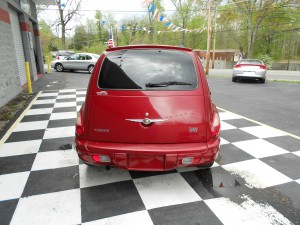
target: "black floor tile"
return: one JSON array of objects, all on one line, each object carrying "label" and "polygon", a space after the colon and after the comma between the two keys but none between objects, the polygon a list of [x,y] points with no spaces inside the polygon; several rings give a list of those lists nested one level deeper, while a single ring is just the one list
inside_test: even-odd
[{"label": "black floor tile", "polygon": [[210,224],[215,225],[222,224],[216,216],[203,201],[201,202],[196,202],[184,204],[165,207],[161,208],[153,209],[148,211],[152,220],[155,225],[185,225]]},{"label": "black floor tile", "polygon": [[79,188],[79,166],[73,166],[69,167],[59,168],[46,170],[36,171],[31,172],[23,192],[22,197],[25,197],[35,195],[55,192],[62,191]]},{"label": "black floor tile", "polygon": [[257,126],[259,125],[255,123],[245,119],[233,119],[231,120],[227,120],[223,121],[238,128],[248,127],[253,126]]},{"label": "black floor tile", "polygon": [[42,142],[40,146],[39,152],[50,151],[61,150],[72,149],[72,146],[74,142],[74,137],[64,137],[64,138],[46,139],[42,140]]},{"label": "black floor tile", "polygon": [[254,157],[249,154],[245,152],[239,148],[231,144],[227,144],[225,145],[221,145],[220,148],[220,153],[216,161],[218,164],[223,165],[232,163],[239,162],[251,159],[254,159]]},{"label": "black floor tile", "polygon": [[231,130],[227,130],[221,131],[221,137],[228,141],[232,143],[234,142],[250,140],[256,139],[258,138],[242,130],[238,129],[233,129]]},{"label": "black floor tile", "polygon": [[55,99],[58,97],[56,96],[46,96],[44,97],[38,97],[37,100],[44,100]]},{"label": "black floor tile", "polygon": [[54,104],[55,103],[51,104],[36,104],[32,105],[30,109],[38,109],[49,108],[53,108]]},{"label": "black floor tile", "polygon": [[189,184],[198,194],[201,198],[205,200],[214,198],[225,197],[229,198],[233,196],[237,196],[241,192],[245,186],[245,181],[241,178],[231,174],[227,171],[220,167],[216,167],[209,169],[201,169],[193,171],[187,172],[182,172],[181,174],[183,177]]},{"label": "black floor tile", "polygon": [[59,96],[70,95],[76,95],[76,91],[72,92],[61,92],[57,95]]},{"label": "black floor tile", "polygon": [[44,135],[45,130],[43,129],[41,130],[35,130],[27,131],[13,132],[7,140],[6,143],[11,142],[27,141],[31,140],[35,140],[42,139]]},{"label": "black floor tile", "polygon": [[260,159],[260,160],[264,162],[270,166],[275,169],[294,180],[296,179],[300,179],[300,157],[290,153],[286,154],[268,157]]},{"label": "black floor tile", "polygon": [[36,156],[36,154],[25,154],[27,155],[23,155],[4,157],[0,157],[0,175],[12,173],[16,173],[21,172],[30,171],[33,163]]},{"label": "black floor tile", "polygon": [[29,115],[24,117],[21,121],[22,122],[29,122],[38,121],[49,120],[51,115],[52,114],[42,114],[38,115]]},{"label": "black floor tile", "polygon": [[15,211],[16,207],[18,203],[18,199],[13,199],[15,200],[1,201],[0,202],[0,224],[2,225],[6,225],[10,224],[11,219]]},{"label": "black floor tile", "polygon": [[48,124],[47,128],[55,128],[60,127],[75,126],[76,122],[76,121],[75,117],[74,119],[70,119],[56,120],[50,120]]},{"label": "black floor tile", "polygon": [[76,100],[76,98],[69,98],[65,99],[58,99],[57,98],[56,103],[71,102],[75,102]]},{"label": "black floor tile", "polygon": [[132,181],[123,181],[125,182],[120,182],[81,189],[81,196],[82,222],[86,222],[119,215],[142,210],[145,210],[145,207],[135,186]]},{"label": "black floor tile", "polygon": [[299,151],[300,149],[300,140],[290,136],[278,136],[280,137],[267,138],[263,139],[273,144],[286,150],[291,152],[295,151]]},{"label": "black floor tile", "polygon": [[76,112],[76,106],[72,107],[68,107],[54,108],[52,112],[53,113],[69,112]]}]

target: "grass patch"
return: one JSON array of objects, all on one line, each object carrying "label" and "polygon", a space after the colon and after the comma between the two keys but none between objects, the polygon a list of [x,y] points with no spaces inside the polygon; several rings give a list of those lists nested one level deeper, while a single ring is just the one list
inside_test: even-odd
[{"label": "grass patch", "polygon": [[296,80],[269,80],[267,81],[276,82],[287,83],[296,84],[300,84],[300,81]]},{"label": "grass patch", "polygon": [[0,131],[2,131],[6,124],[10,122],[14,117],[17,112],[25,106],[29,99],[30,99],[31,95],[20,93],[20,94],[10,101],[4,106],[3,105],[0,109]]}]

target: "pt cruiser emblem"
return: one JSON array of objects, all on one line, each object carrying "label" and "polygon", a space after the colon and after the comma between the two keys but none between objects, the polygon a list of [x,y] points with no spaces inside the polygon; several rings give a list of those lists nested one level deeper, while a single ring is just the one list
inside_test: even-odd
[{"label": "pt cruiser emblem", "polygon": [[133,122],[141,123],[145,125],[149,125],[154,122],[154,123],[157,122],[163,122],[167,120],[168,119],[151,119],[147,118],[149,115],[150,114],[146,112],[145,114],[146,118],[142,119],[125,119],[125,120]]}]

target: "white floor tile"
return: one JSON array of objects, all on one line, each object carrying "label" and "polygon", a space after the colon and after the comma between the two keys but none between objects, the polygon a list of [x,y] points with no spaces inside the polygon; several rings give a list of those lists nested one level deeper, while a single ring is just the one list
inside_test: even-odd
[{"label": "white floor tile", "polygon": [[1,145],[0,146],[0,157],[14,156],[18,155],[22,155],[36,153],[39,151],[39,148],[41,144],[42,140],[30,140],[32,141],[13,142],[9,143],[5,143]]},{"label": "white floor tile", "polygon": [[86,91],[76,91],[76,95],[86,95]]},{"label": "white floor tile", "polygon": [[50,120],[55,120],[70,119],[75,118],[77,117],[77,113],[75,112],[65,112],[61,113],[52,113],[50,117]]},{"label": "white floor tile", "polygon": [[74,95],[61,95],[57,96],[57,99],[69,99],[76,98],[76,97],[75,93]]},{"label": "white floor tile", "polygon": [[62,89],[64,90],[59,90],[59,93],[65,93],[76,92],[76,89]]},{"label": "white floor tile", "polygon": [[76,102],[85,101],[85,97],[77,97],[76,100]]},{"label": "white floor tile", "polygon": [[20,173],[16,173],[10,174],[0,175],[0,201],[2,201],[12,199],[20,198],[23,192],[23,190],[25,186],[30,173],[31,172],[22,172]]},{"label": "white floor tile", "polygon": [[222,138],[220,138],[220,145],[222,145],[230,143],[231,142],[229,142],[226,140]]},{"label": "white floor tile", "polygon": [[136,212],[120,215],[103,219],[95,221],[84,223],[81,224],[84,225],[153,225],[153,223],[150,216],[147,211],[140,211]]},{"label": "white floor tile", "polygon": [[43,100],[36,100],[34,103],[34,105],[41,104],[54,104],[56,101],[56,99],[47,99]]},{"label": "white floor tile", "polygon": [[160,175],[137,179],[134,182],[141,197],[146,207],[146,209],[150,209],[155,208],[166,206],[186,203],[191,202],[200,201],[201,199],[199,196],[183,178],[180,174],[176,173],[174,174]]},{"label": "white floor tile", "polygon": [[239,119],[242,118],[242,117],[236,114],[228,112],[219,112],[220,119],[223,120]]},{"label": "white floor tile", "polygon": [[26,117],[28,115],[34,115],[47,114],[51,114],[53,110],[53,108],[45,108],[41,109],[31,109],[26,113]]},{"label": "white floor tile", "polygon": [[51,128],[46,129],[43,139],[61,138],[62,137],[74,137],[75,135],[75,126],[69,126],[69,127]]},{"label": "white floor tile", "polygon": [[261,138],[265,138],[281,136],[287,135],[285,133],[279,130],[274,129],[270,127],[264,126],[252,126],[254,127],[250,127],[240,128],[240,129],[257,137]]},{"label": "white floor tile", "polygon": [[58,102],[60,103],[55,103],[54,106],[54,108],[71,107],[76,106],[76,102]]},{"label": "white floor tile", "polygon": [[37,154],[34,162],[32,167],[32,171],[50,169],[65,167],[77,165],[79,165],[79,159],[77,155],[76,151],[70,150],[58,150],[60,151],[56,151],[42,152]]},{"label": "white floor tile", "polygon": [[253,140],[244,141],[238,142],[232,143],[232,144],[246,152],[251,155],[255,157],[255,158],[259,158],[271,156],[282,154],[289,153],[289,152],[279,147],[264,140],[260,139],[255,139]]},{"label": "white floor tile", "polygon": [[58,92],[53,92],[55,93],[43,93],[40,95],[38,96],[41,97],[45,97],[58,96]]},{"label": "white floor tile", "polygon": [[292,153],[300,157],[300,151],[297,151],[295,152]]},{"label": "white floor tile", "polygon": [[205,200],[205,202],[208,206],[211,209],[224,225],[231,225],[236,224],[236,225],[240,224],[247,225],[261,224],[268,225],[279,224],[292,225],[292,223],[275,209],[268,204],[264,204],[259,202],[255,202],[247,196],[242,196],[241,204],[237,204],[236,202],[230,201],[230,199],[222,197],[223,198],[217,198],[213,199]]},{"label": "white floor tile", "polygon": [[227,130],[232,129],[236,129],[236,127],[227,123],[223,121],[221,121],[221,130]]},{"label": "white floor tile", "polygon": [[46,129],[48,124],[48,120],[44,121],[40,121],[28,122],[24,122],[20,123],[15,127],[14,132],[25,131],[33,130]]},{"label": "white floor tile", "polygon": [[248,184],[253,187],[260,188],[264,188],[281,184],[286,183],[291,181],[291,179],[261,161],[257,159],[251,159],[253,160],[249,160],[241,162],[229,164],[222,166],[225,169],[230,172],[238,175],[245,179]]},{"label": "white floor tile", "polygon": [[53,193],[32,196],[25,198],[20,199],[13,217],[10,225],[28,224],[33,225],[47,225],[51,225],[80,224],[81,222],[80,189],[71,190]]},{"label": "white floor tile", "polygon": [[106,184],[111,183],[128,180],[131,180],[131,177],[128,171],[119,169],[111,166],[110,170],[106,170],[104,166],[102,167],[89,166],[84,164],[83,164],[79,166],[80,182],[80,187],[83,188],[93,186]]}]

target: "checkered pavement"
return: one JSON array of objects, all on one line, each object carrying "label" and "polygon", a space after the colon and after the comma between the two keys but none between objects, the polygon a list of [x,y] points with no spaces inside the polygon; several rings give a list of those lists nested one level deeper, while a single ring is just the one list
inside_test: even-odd
[{"label": "checkered pavement", "polygon": [[139,224],[214,224],[300,224],[300,140],[290,136],[283,132],[253,122],[233,113],[220,110],[222,130],[221,151],[217,161],[211,169],[201,170],[194,168],[179,168],[173,171],[163,172],[135,172],[112,168],[108,171],[104,168],[90,167],[81,162],[72,148],[74,138],[76,113],[85,99],[86,89],[69,89],[65,90],[42,92],[3,145],[0,146],[0,224],[87,224]]}]

